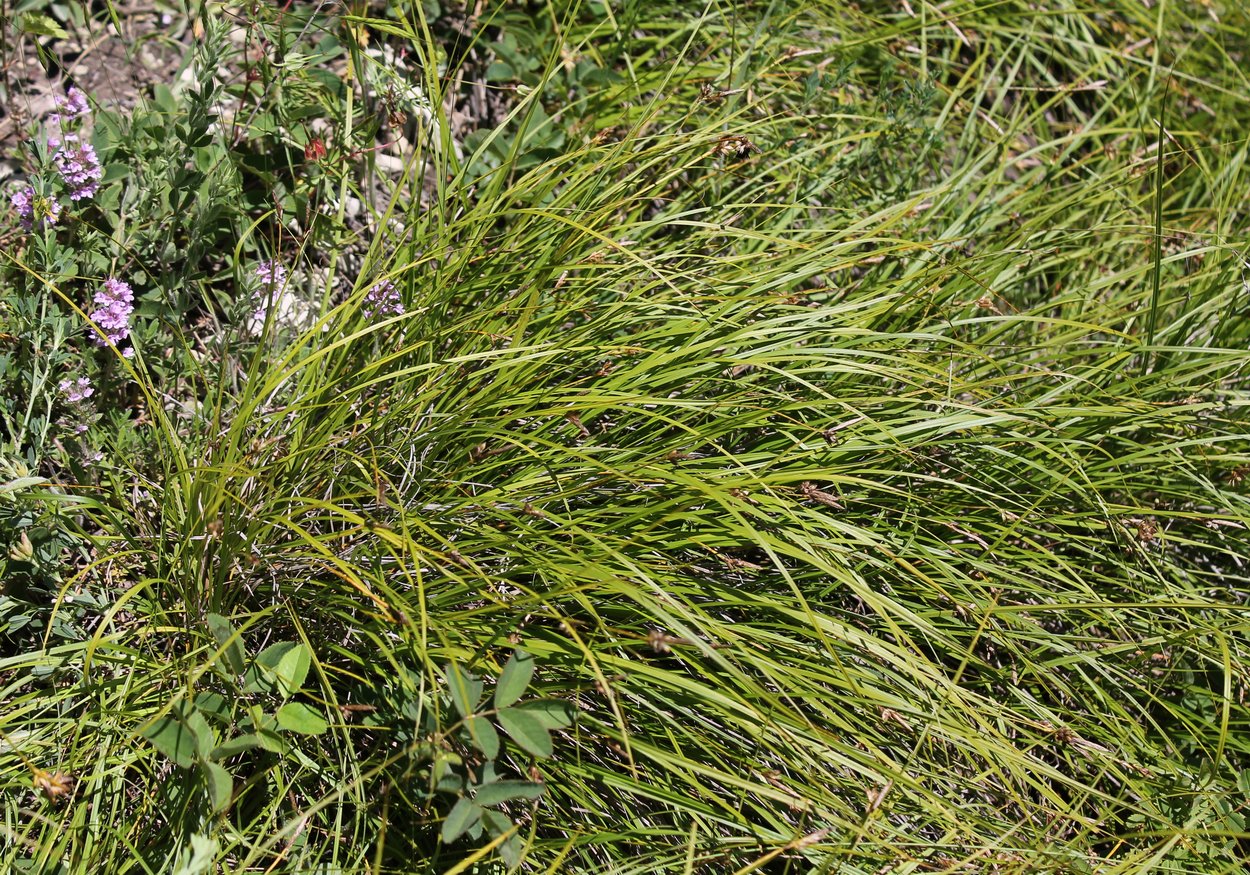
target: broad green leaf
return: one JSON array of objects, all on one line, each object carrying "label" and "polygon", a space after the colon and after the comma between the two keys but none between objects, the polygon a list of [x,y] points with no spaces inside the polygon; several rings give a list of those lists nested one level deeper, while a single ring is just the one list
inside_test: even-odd
[{"label": "broad green leaf", "polygon": [[301,689],[307,677],[311,664],[311,652],[306,645],[299,643],[287,650],[281,657],[273,671],[279,693],[284,697],[292,696]]},{"label": "broad green leaf", "polygon": [[492,837],[496,837],[505,833],[513,829],[513,823],[508,817],[500,812],[487,810],[483,810],[481,816],[487,831]]},{"label": "broad green leaf", "polygon": [[236,675],[242,674],[245,669],[246,655],[241,639],[236,630],[229,620],[221,615],[211,613],[206,616],[206,622],[213,637],[218,646],[222,651],[222,658],[229,670]]},{"label": "broad green leaf", "polygon": [[216,762],[201,762],[201,766],[214,813],[222,812],[229,806],[233,791],[233,779],[227,770]]},{"label": "broad green leaf", "polygon": [[198,692],[194,701],[194,708],[201,713],[222,723],[229,723],[231,719],[231,704],[222,694],[209,690]]},{"label": "broad green leaf", "polygon": [[276,668],[284,655],[292,649],[297,646],[296,642],[285,641],[281,642],[277,642],[264,648],[256,657],[256,662],[266,668],[271,669]]},{"label": "broad green leaf", "polygon": [[270,692],[277,691],[285,696],[287,687],[280,683],[277,672],[279,665],[287,654],[298,645],[294,642],[279,642],[267,647],[258,654],[252,664],[248,666],[244,674],[245,690],[249,692]]},{"label": "broad green leaf", "polygon": [[279,725],[285,730],[308,735],[318,735],[328,731],[329,725],[323,716],[305,704],[297,702],[288,702],[277,710],[276,717]]},{"label": "broad green leaf", "polygon": [[199,758],[205,758],[216,742],[214,733],[204,716],[200,711],[192,707],[189,712],[185,715],[184,720],[194,740],[196,753]]},{"label": "broad green leaf", "polygon": [[454,772],[448,772],[437,781],[434,787],[436,792],[462,794],[466,787],[466,780],[464,775]]},{"label": "broad green leaf", "polygon": [[244,692],[251,693],[264,693],[271,692],[274,688],[274,684],[269,675],[269,669],[262,665],[257,661],[247,666],[243,675],[244,687]]},{"label": "broad green leaf", "polygon": [[441,828],[441,838],[444,843],[449,843],[453,842],[472,826],[482,818],[483,810],[470,799],[461,797],[456,803],[446,817]]},{"label": "broad green leaf", "polygon": [[[515,830],[515,826],[509,818],[500,812],[492,810],[482,810],[482,821],[489,835],[496,837],[503,835]],[[515,868],[520,862],[520,853],[521,847],[518,837],[514,834],[504,841],[498,848],[501,857],[509,868]]]},{"label": "broad green leaf", "polygon": [[523,703],[517,706],[518,709],[535,718],[546,728],[550,730],[562,728],[570,726],[572,722],[572,709],[570,704],[562,700],[548,699],[542,699]]},{"label": "broad green leaf", "polygon": [[23,33],[33,35],[53,37],[59,39],[67,39],[69,35],[56,20],[43,13],[35,12],[27,12],[16,17],[17,29]]},{"label": "broad green leaf", "polygon": [[501,742],[497,731],[492,723],[486,717],[474,716],[466,718],[465,725],[475,745],[489,761],[498,757]]},{"label": "broad green leaf", "polygon": [[212,870],[219,847],[216,840],[204,835],[194,834],[190,836],[190,847],[183,849],[170,875],[204,875]]},{"label": "broad green leaf", "polygon": [[216,746],[208,755],[208,759],[215,761],[220,761],[257,747],[263,748],[267,747],[265,740],[260,735],[248,733],[227,740]]},{"label": "broad green leaf", "polygon": [[199,745],[192,731],[176,713],[169,712],[141,732],[142,736],[151,742],[156,749],[180,767],[188,768],[194,764]]},{"label": "broad green leaf", "polygon": [[494,703],[497,708],[502,708],[513,704],[523,695],[534,673],[534,656],[518,650],[509,658],[500,675],[494,696]]},{"label": "broad green leaf", "polygon": [[536,782],[508,780],[493,783],[479,788],[475,795],[474,800],[479,806],[486,807],[496,805],[514,799],[538,799],[544,791],[544,785]]},{"label": "broad green leaf", "polygon": [[445,673],[449,689],[455,706],[461,717],[467,717],[473,714],[481,698],[484,689],[483,682],[465,671],[457,664],[453,662],[447,665]]},{"label": "broad green leaf", "polygon": [[498,719],[501,726],[517,744],[532,755],[542,758],[549,757],[553,751],[552,741],[549,732],[538,718],[523,710],[514,707],[501,709],[498,713]]},{"label": "broad green leaf", "polygon": [[260,747],[265,750],[279,754],[284,754],[290,748],[287,743],[277,731],[269,729],[262,729],[255,734],[260,741]]}]

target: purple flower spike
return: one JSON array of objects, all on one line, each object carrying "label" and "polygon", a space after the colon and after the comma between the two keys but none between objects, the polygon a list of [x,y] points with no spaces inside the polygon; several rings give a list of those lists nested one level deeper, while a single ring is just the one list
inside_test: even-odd
[{"label": "purple flower spike", "polygon": [[47,121],[52,125],[59,126],[65,122],[77,119],[90,113],[90,107],[85,93],[75,87],[71,87],[65,96],[56,96],[55,101],[57,112],[49,114]]},{"label": "purple flower spike", "polygon": [[50,149],[58,149],[67,137],[62,132],[62,128],[65,124],[74,122],[90,113],[90,106],[84,93],[76,87],[71,87],[65,96],[56,96],[55,101],[57,111],[50,113],[46,118],[47,130],[47,142]]},{"label": "purple flower spike", "polygon": [[84,400],[94,394],[94,390],[88,378],[80,377],[75,380],[68,379],[62,380],[59,384],[60,391],[64,394],[67,401],[72,403]]},{"label": "purple flower spike", "polygon": [[81,144],[77,135],[65,134],[63,144],[53,157],[53,161],[66,185],[70,189],[69,198],[74,201],[92,197],[98,190],[103,171],[94,148],[89,144]]},{"label": "purple flower spike", "polygon": [[78,118],[90,113],[90,107],[85,93],[76,87],[70,87],[65,98],[57,98],[57,105],[67,118]]},{"label": "purple flower spike", "polygon": [[[109,278],[93,298],[98,308],[90,314],[90,318],[103,330],[108,342],[118,345],[128,337],[130,329],[129,321],[133,310],[133,292],[129,284],[115,278]],[[101,346],[106,345],[106,341],[96,336],[96,343]]]},{"label": "purple flower spike", "polygon": [[261,278],[263,287],[280,289],[285,286],[287,279],[287,269],[276,260],[268,260],[260,263],[255,269],[254,274]]},{"label": "purple flower spike", "polygon": [[385,280],[374,285],[367,293],[362,304],[362,311],[366,318],[375,318],[381,316],[396,315],[402,315],[405,311],[397,289],[391,281]]}]

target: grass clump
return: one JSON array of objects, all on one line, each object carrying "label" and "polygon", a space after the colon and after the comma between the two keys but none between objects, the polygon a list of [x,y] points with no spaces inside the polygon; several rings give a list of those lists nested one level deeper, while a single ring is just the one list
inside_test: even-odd
[{"label": "grass clump", "polygon": [[[720,6],[554,3],[461,11],[445,5],[195,12],[185,26],[206,39],[187,59],[195,83],[153,88],[132,113],[99,105],[91,132],[104,169],[98,195],[69,203],[50,155],[27,154],[32,191],[64,203],[57,223],[15,229],[2,291],[10,350],[3,360],[3,642],[4,867],[23,872],[864,872],[1240,872],[1249,784],[1245,661],[1250,462],[1242,57],[1250,23],[1232,3],[1189,6],[775,3]],[[136,302],[128,336],[101,345],[92,296],[106,277],[129,277]],[[163,252],[163,231],[191,248]]]}]

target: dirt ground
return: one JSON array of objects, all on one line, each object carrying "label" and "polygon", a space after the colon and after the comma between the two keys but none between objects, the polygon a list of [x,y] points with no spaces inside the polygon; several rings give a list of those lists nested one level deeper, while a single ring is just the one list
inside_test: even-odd
[{"label": "dirt ground", "polygon": [[16,34],[9,21],[5,21],[5,37],[0,49],[0,147],[6,159],[11,159],[14,145],[28,135],[29,125],[53,110],[55,97],[75,85],[88,94],[100,106],[130,107],[155,83],[170,81],[176,74],[191,37],[187,20],[178,21],[152,4],[118,4],[120,35],[112,24],[96,19],[81,28],[67,28],[68,38],[24,36]]}]

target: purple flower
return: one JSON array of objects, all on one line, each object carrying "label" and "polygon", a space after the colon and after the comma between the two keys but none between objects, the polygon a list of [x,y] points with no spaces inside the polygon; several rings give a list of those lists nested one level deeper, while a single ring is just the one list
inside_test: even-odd
[{"label": "purple flower", "polygon": [[56,101],[57,107],[69,118],[77,118],[86,115],[91,111],[85,93],[76,87],[70,87],[65,98],[58,97]]},{"label": "purple flower", "polygon": [[253,274],[261,279],[259,299],[255,300],[256,306],[252,314],[251,321],[253,325],[263,325],[268,307],[271,302],[279,297],[284,290],[287,282],[287,269],[275,259],[261,261],[254,270]]},{"label": "purple flower", "polygon": [[65,134],[64,143],[54,156],[53,161],[63,180],[70,190],[69,197],[75,201],[93,196],[98,190],[103,171],[94,148],[89,144],[80,144],[78,136],[73,134]]},{"label": "purple flower", "polygon": [[379,316],[400,315],[405,312],[399,293],[392,282],[388,280],[383,280],[371,287],[364,298],[362,305],[362,311],[366,318],[374,318]]},{"label": "purple flower", "polygon": [[56,149],[62,145],[63,137],[61,129],[64,124],[72,122],[90,113],[90,106],[84,93],[76,87],[71,87],[65,96],[57,96],[55,100],[57,111],[50,113],[47,117],[47,144],[52,149]]},{"label": "purple flower", "polygon": [[62,380],[59,384],[59,389],[65,396],[67,401],[71,403],[81,401],[91,396],[94,392],[89,379],[85,377],[80,377],[75,380],[68,379]]},{"label": "purple flower", "polygon": [[56,96],[55,101],[57,111],[49,114],[47,122],[58,127],[66,121],[72,121],[90,113],[90,107],[85,93],[75,87],[70,87],[66,96]]},{"label": "purple flower", "polygon": [[[108,278],[102,288],[95,293],[94,301],[98,308],[90,314],[90,318],[102,329],[108,342],[117,345],[128,337],[130,329],[129,321],[133,310],[133,292],[129,284],[115,278]],[[101,346],[106,345],[106,341],[97,336],[94,341]]]},{"label": "purple flower", "polygon": [[267,288],[276,288],[280,289],[285,286],[287,279],[287,269],[276,260],[267,260],[260,263],[254,271],[255,275],[261,278],[263,286]]},{"label": "purple flower", "polygon": [[22,226],[29,231],[37,221],[41,227],[46,227],[56,223],[61,211],[61,206],[55,197],[49,197],[37,194],[33,188],[29,187],[12,195],[11,202],[18,213]]}]

